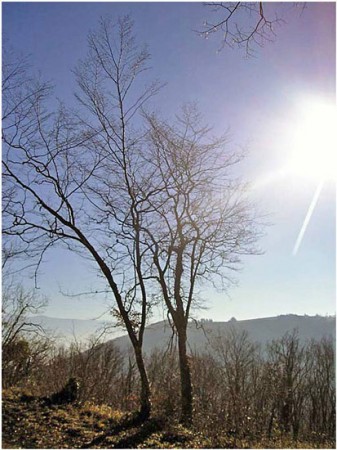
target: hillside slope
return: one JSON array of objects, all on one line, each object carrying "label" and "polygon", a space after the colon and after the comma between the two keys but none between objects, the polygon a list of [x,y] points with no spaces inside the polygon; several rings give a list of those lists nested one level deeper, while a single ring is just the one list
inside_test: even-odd
[{"label": "hillside slope", "polygon": [[[212,338],[224,333],[234,326],[239,332],[245,330],[248,334],[251,341],[260,343],[263,347],[268,342],[281,337],[287,332],[291,332],[296,329],[300,340],[304,342],[311,339],[320,340],[321,338],[330,336],[335,340],[336,331],[335,328],[335,317],[309,316],[285,315],[283,316],[239,321],[233,320],[226,322],[222,322],[202,321],[197,323],[190,322],[188,328],[188,340],[190,351],[202,351],[209,347],[208,343]],[[144,352],[149,354],[155,349],[164,349],[168,347],[172,339],[172,331],[167,321],[163,321],[147,326],[144,338]],[[107,342],[111,342],[118,347],[125,353],[130,346],[128,336],[124,335]]]},{"label": "hillside slope", "polygon": [[[229,328],[234,327],[239,331],[247,330],[251,340],[262,344],[281,337],[286,333],[297,329],[301,340],[314,339],[318,340],[325,336],[331,336],[335,339],[335,317],[309,316],[300,316],[291,314],[282,316],[238,321],[232,320],[225,322],[202,321],[189,323],[188,332],[188,340],[191,351],[201,351],[205,349],[209,340],[213,337],[226,332]],[[52,334],[58,336],[58,343],[68,344],[75,339],[84,342],[91,336],[103,330],[105,322],[96,320],[62,319],[40,315],[31,318],[32,322],[39,324]],[[167,348],[172,339],[172,331],[167,321],[162,321],[147,326],[145,333],[144,346],[145,353],[151,353],[155,348],[162,349]],[[104,335],[104,341],[116,344],[123,352],[127,352],[130,345],[129,338],[125,334],[121,336],[121,330],[110,327],[109,334]]]}]

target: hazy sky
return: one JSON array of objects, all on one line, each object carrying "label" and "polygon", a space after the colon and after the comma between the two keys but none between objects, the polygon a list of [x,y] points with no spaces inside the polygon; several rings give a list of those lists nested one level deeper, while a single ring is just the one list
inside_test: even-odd
[{"label": "hazy sky", "polygon": [[[297,254],[293,256],[293,249],[318,183],[314,174],[280,173],[288,160],[295,133],[302,129],[302,107],[306,103],[306,111],[315,112],[319,103],[335,101],[335,3],[307,3],[307,8],[302,12],[293,9],[291,4],[284,4],[282,11],[287,23],[278,27],[275,41],[258,50],[255,58],[246,59],[242,51],[225,48],[219,53],[220,35],[214,35],[205,41],[193,31],[201,28],[210,11],[201,3],[27,3],[3,2],[2,7],[3,35],[6,39],[5,44],[25,54],[29,52],[34,67],[47,79],[53,82],[57,96],[66,103],[73,103],[74,79],[71,70],[86,52],[86,40],[89,30],[97,28],[100,15],[118,16],[130,13],[135,21],[135,29],[139,41],[147,43],[152,57],[151,61],[153,77],[167,83],[157,98],[155,107],[167,115],[173,115],[185,101],[196,101],[207,122],[214,127],[214,133],[224,133],[229,127],[232,147],[239,146],[248,149],[248,155],[241,167],[241,175],[255,186],[252,195],[262,211],[269,214],[268,220],[271,224],[260,244],[265,254],[244,259],[243,271],[237,274],[238,284],[226,294],[214,292],[206,287],[204,295],[209,309],[195,314],[216,320],[243,319],[291,313],[300,314],[334,314],[335,308],[335,182],[325,181]],[[67,252],[59,250],[48,254],[39,279],[42,290],[51,299],[46,314],[57,317],[94,318],[107,307],[107,301],[99,298],[83,299],[71,299],[61,296],[60,290],[81,291],[96,287],[95,268]],[[322,149],[318,148],[315,154],[321,154]]]}]

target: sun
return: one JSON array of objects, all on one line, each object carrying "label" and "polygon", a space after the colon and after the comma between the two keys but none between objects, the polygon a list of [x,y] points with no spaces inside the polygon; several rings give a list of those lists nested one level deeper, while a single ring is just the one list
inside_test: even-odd
[{"label": "sun", "polygon": [[288,164],[289,170],[298,176],[313,178],[320,180],[336,180],[337,176],[337,110],[335,104],[330,103],[315,99],[308,99],[300,103],[296,116],[291,126],[290,153]]},{"label": "sun", "polygon": [[325,181],[337,181],[337,113],[336,104],[318,99],[306,97],[305,101],[300,102],[294,118],[289,128],[291,130],[290,149],[287,172],[291,172],[297,177],[304,177],[317,180],[315,191],[293,249],[293,255],[296,256],[301,245],[305,233],[315,209],[317,203]]}]

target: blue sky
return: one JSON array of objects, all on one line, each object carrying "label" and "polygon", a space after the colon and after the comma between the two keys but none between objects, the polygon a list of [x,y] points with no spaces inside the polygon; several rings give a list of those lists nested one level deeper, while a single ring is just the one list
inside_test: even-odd
[{"label": "blue sky", "polygon": [[[208,309],[195,314],[200,317],[207,317],[215,320],[244,319],[290,313],[301,314],[333,314],[335,310],[335,182],[326,181],[297,255],[293,256],[292,251],[317,185],[315,177],[302,177],[295,174],[277,175],[286,163],[299,103],[304,99],[321,99],[325,101],[335,101],[335,3],[310,3],[302,13],[291,8],[291,4],[283,5],[283,13],[287,23],[278,27],[275,41],[258,50],[255,58],[246,59],[242,51],[225,48],[219,53],[220,35],[215,35],[206,40],[199,37],[193,30],[199,29],[210,13],[202,3],[56,3],[28,3],[4,2],[2,6],[3,35],[7,45],[24,54],[30,54],[33,67],[54,84],[56,95],[66,103],[72,104],[75,85],[71,70],[86,52],[86,40],[88,32],[96,28],[101,15],[119,16],[130,13],[135,21],[135,30],[140,43],[147,43],[152,57],[151,61],[153,77],[167,83],[156,99],[155,107],[171,117],[185,101],[196,101],[207,122],[214,127],[214,133],[224,133],[229,127],[232,145],[246,148],[249,154],[239,170],[242,177],[253,183],[260,182],[251,195],[262,211],[269,214],[268,220],[272,225],[267,228],[265,237],[259,242],[265,254],[244,259],[243,269],[238,275],[238,284],[226,294],[214,292],[205,286],[204,295]],[[94,267],[61,249],[48,254],[39,279],[42,291],[46,293],[50,300],[46,313],[55,317],[94,318],[108,306],[108,300],[98,298],[66,299],[59,291],[80,291],[97,287]]]}]

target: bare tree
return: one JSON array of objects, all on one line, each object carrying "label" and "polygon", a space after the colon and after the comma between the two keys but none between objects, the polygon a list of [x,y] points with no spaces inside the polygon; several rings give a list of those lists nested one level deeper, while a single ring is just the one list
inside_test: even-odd
[{"label": "bare tree", "polygon": [[148,198],[149,207],[143,219],[143,233],[152,254],[151,273],[155,275],[171,321],[178,337],[178,346],[181,381],[181,421],[187,424],[192,421],[192,388],[189,359],[187,352],[187,327],[192,308],[197,306],[198,288],[201,282],[208,281],[225,290],[233,280],[230,274],[238,268],[241,256],[256,253],[255,243],[258,235],[256,219],[243,194],[243,186],[231,179],[230,170],[240,159],[240,155],[226,152],[224,148],[225,138],[212,139],[208,128],[202,125],[198,112],[192,104],[184,108],[181,116],[177,118],[177,124],[171,126],[153,116],[147,116],[150,129],[148,155],[148,165],[153,185],[152,191],[157,193]]},{"label": "bare tree", "polygon": [[30,82],[20,97],[26,100],[16,102],[17,89],[9,90],[8,95],[17,106],[5,116],[3,134],[3,174],[9,193],[4,210],[5,221],[4,228],[6,235],[20,240],[38,255],[37,270],[41,263],[44,253],[57,243],[86,257],[95,263],[115,301],[114,312],[127,331],[133,347],[141,381],[140,418],[147,418],[150,413],[150,389],[142,353],[143,336],[147,317],[151,307],[145,287],[146,272],[143,268],[143,259],[147,249],[140,240],[140,227],[139,218],[144,200],[139,194],[138,184],[146,187],[146,175],[137,156],[142,137],[133,124],[136,114],[148,99],[155,94],[159,87],[156,83],[148,85],[141,92],[135,84],[139,77],[147,68],[148,54],[146,49],[138,49],[132,30],[132,22],[126,16],[115,24],[108,20],[102,20],[98,31],[90,34],[88,57],[79,64],[75,72],[80,90],[77,97],[80,102],[90,113],[90,117],[84,119],[60,106],[56,113],[49,113],[46,107],[48,89],[37,87],[31,91]]},{"label": "bare tree", "polygon": [[[268,346],[269,358],[271,363],[270,372],[274,380],[274,397],[273,416],[276,416],[284,432],[288,434],[291,430],[294,438],[297,439],[303,415],[304,399],[307,394],[306,390],[307,386],[308,378],[312,365],[310,355],[306,353],[304,345],[300,343],[297,330],[293,330],[293,332],[285,334],[281,339],[275,340]],[[276,418],[272,416],[271,421]]]},{"label": "bare tree", "polygon": [[73,378],[77,380],[79,384],[79,401],[94,401],[98,403],[111,403],[117,406],[121,403],[119,399],[120,391],[120,382],[123,372],[123,356],[118,348],[111,343],[107,345],[102,345],[102,333],[91,337],[87,343],[74,341],[71,343],[70,347],[66,349],[61,347],[53,349],[53,353],[51,352],[49,360],[41,369],[37,377],[37,384],[40,390],[40,394],[48,395],[60,391],[69,379]]},{"label": "bare tree", "polygon": [[309,412],[309,424],[310,430],[318,435],[329,436],[335,436],[335,431],[336,420],[335,416],[336,408],[335,375],[335,350],[332,338],[324,338],[319,341],[312,341],[307,349],[308,357],[312,359],[312,363],[308,378],[308,394],[309,400],[307,406]]},{"label": "bare tree", "polygon": [[34,291],[26,289],[21,285],[10,281],[10,278],[6,278],[2,284],[2,367],[3,383],[4,387],[28,380],[27,379],[46,356],[50,348],[52,341],[45,331],[40,325],[36,323],[31,315],[40,312],[42,308],[46,305],[46,300]]},{"label": "bare tree", "polygon": [[227,418],[226,425],[234,436],[238,436],[242,433],[248,434],[252,425],[250,417],[256,395],[255,391],[258,374],[255,373],[262,364],[262,360],[259,354],[260,350],[258,345],[250,342],[246,331],[239,332],[233,325],[225,335],[220,335],[216,338],[212,340],[212,345],[221,368],[222,385],[221,389],[226,400],[226,406],[223,404],[224,413]]},{"label": "bare tree", "polygon": [[[47,83],[33,77],[30,72],[30,67],[28,59],[21,56],[4,46],[3,53],[2,76],[2,139],[4,146],[4,151],[6,151],[6,140],[17,153],[24,137],[24,133],[28,134],[33,129],[32,112],[35,101],[39,101],[48,96],[51,91],[51,86]],[[12,206],[16,202],[19,191],[18,185],[4,176],[2,180],[2,234],[3,238],[2,245],[2,269],[6,269],[6,278],[10,276],[11,272],[10,266],[14,258],[17,267],[19,257],[33,257],[41,251],[29,246],[29,240],[26,240],[22,234],[18,233],[12,233],[11,228],[15,219],[12,214]],[[26,259],[26,265],[31,265]]]},{"label": "bare tree", "polygon": [[3,322],[2,333],[2,342],[3,348],[10,345],[19,337],[29,333],[38,333],[43,331],[40,325],[34,323],[30,316],[31,314],[35,314],[41,310],[46,305],[46,301],[35,293],[36,292],[26,290],[23,286],[7,282],[3,284],[2,309]]},{"label": "bare tree", "polygon": [[156,408],[157,413],[169,417],[176,418],[177,414],[179,414],[179,397],[177,394],[179,391],[179,369],[177,352],[172,348],[163,350],[155,349],[148,358],[148,371],[152,389],[154,408]]},{"label": "bare tree", "polygon": [[98,31],[88,35],[89,50],[87,58],[79,63],[75,71],[79,89],[76,97],[89,116],[85,118],[60,106],[52,115],[46,107],[48,89],[36,87],[30,95],[20,95],[28,101],[16,103],[17,107],[4,119],[3,142],[3,174],[9,194],[4,206],[4,231],[7,236],[19,239],[38,255],[37,270],[46,251],[58,243],[87,257],[96,264],[116,302],[115,314],[127,331],[133,347],[141,381],[141,417],[146,418],[150,412],[150,389],[142,352],[145,324],[156,293],[160,292],[178,336],[179,359],[181,380],[181,421],[191,423],[193,402],[191,377],[186,345],[188,321],[193,307],[197,306],[197,290],[202,281],[208,281],[225,290],[233,280],[231,273],[239,268],[242,255],[256,254],[255,243],[259,233],[252,209],[244,197],[244,187],[230,176],[230,169],[241,160],[241,155],[224,151],[225,138],[213,139],[193,106],[185,107],[175,126],[170,126],[154,116],[143,115],[148,133],[138,127],[137,114],[159,88],[158,83],[150,83],[142,91],[136,81],[147,68],[148,54],[146,49],[138,49],[132,31],[132,22],[124,17],[115,27],[110,21],[102,20]]},{"label": "bare tree", "polygon": [[[211,2],[205,4],[215,15],[215,20],[211,22],[207,21],[205,22],[202,30],[198,31],[199,35],[206,38],[216,33],[221,35],[221,50],[225,46],[243,48],[247,56],[254,55],[254,46],[262,47],[266,42],[270,42],[274,40],[276,36],[276,28],[285,22],[282,11],[280,17],[278,11],[281,9],[289,8],[289,4],[261,2]],[[292,3],[291,8],[300,6],[303,11],[306,3]]]}]

